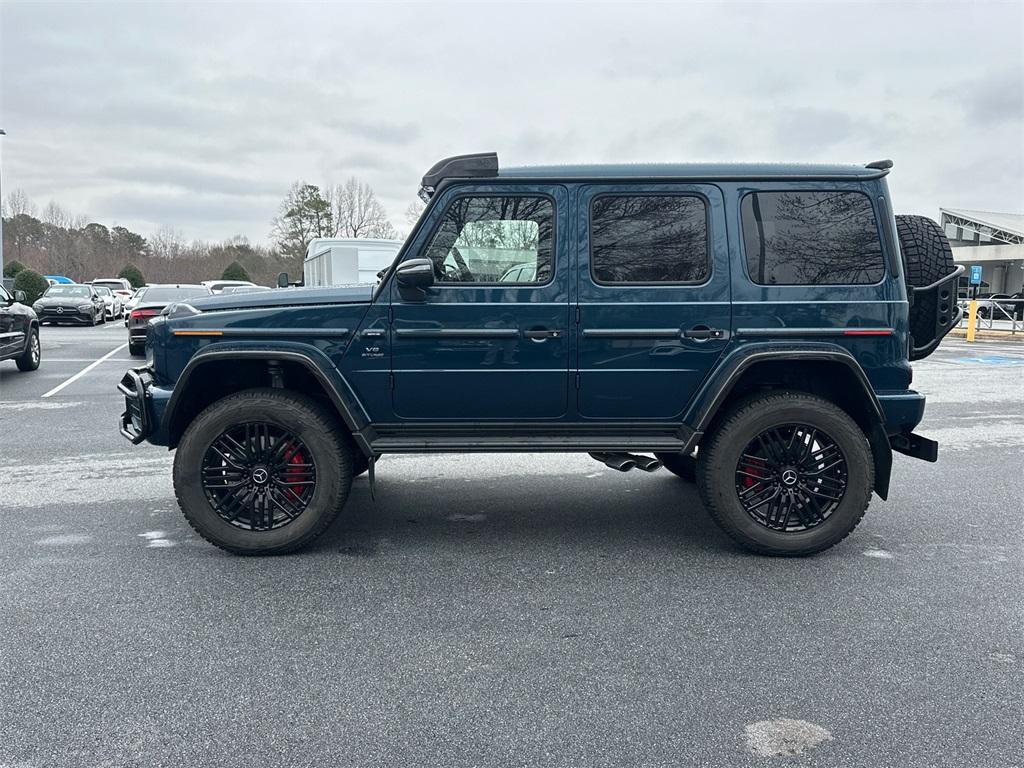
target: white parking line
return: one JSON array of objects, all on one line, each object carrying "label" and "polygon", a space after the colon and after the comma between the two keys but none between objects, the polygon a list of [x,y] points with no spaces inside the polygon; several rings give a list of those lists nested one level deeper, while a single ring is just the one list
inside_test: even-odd
[{"label": "white parking line", "polygon": [[43,394],[41,398],[48,398],[64,389],[66,387],[86,374],[101,363],[127,347],[127,342],[114,349],[92,363],[51,390]]}]

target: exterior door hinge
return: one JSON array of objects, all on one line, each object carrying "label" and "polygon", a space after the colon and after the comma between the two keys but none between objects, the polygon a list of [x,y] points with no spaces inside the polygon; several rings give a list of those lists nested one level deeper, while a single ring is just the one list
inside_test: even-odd
[{"label": "exterior door hinge", "polygon": [[395,385],[395,378],[394,373],[389,373],[389,388],[394,391]]},{"label": "exterior door hinge", "polygon": [[579,305],[577,303],[576,308],[576,313],[575,311],[576,320],[576,324],[579,325],[581,321],[581,310]]},{"label": "exterior door hinge", "polygon": [[576,373],[575,376],[575,386],[577,390],[579,390],[581,385],[581,378],[580,373]]}]

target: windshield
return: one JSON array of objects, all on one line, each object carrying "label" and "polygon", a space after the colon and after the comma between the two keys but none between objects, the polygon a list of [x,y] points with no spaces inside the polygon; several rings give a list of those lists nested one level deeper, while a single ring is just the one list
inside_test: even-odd
[{"label": "windshield", "polygon": [[92,285],[97,287],[104,286],[113,289],[119,289],[124,290],[124,285],[119,281],[112,280],[108,281],[93,281]]},{"label": "windshield", "polygon": [[210,291],[206,287],[200,286],[156,286],[147,288],[144,299],[148,302],[169,301],[175,301],[191,297],[209,295]]},{"label": "windshield", "polygon": [[65,285],[53,285],[42,294],[46,297],[79,298],[89,298],[91,295],[90,288],[85,286],[73,285]]}]

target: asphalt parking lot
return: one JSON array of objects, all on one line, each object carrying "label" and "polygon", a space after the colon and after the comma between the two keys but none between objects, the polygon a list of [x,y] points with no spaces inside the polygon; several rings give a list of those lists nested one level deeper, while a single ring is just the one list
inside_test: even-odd
[{"label": "asphalt parking lot", "polygon": [[[113,388],[130,360],[120,322],[94,328],[43,328],[43,367],[28,375],[0,362],[0,766],[412,765],[433,766],[1014,766],[1023,764],[1022,473],[1024,469],[1024,344],[947,342],[931,359],[915,364],[915,385],[931,397],[921,432],[942,442],[937,466],[897,456],[890,500],[875,499],[859,529],[836,549],[810,559],[778,560],[742,554],[714,527],[690,486],[666,472],[619,474],[579,455],[385,457],[378,466],[377,499],[371,500],[366,479],[357,480],[347,513],[311,551],[281,558],[249,559],[225,555],[194,536],[175,506],[167,450],[127,444],[115,429],[122,402]],[[112,351],[111,355],[57,391],[70,378]]]}]

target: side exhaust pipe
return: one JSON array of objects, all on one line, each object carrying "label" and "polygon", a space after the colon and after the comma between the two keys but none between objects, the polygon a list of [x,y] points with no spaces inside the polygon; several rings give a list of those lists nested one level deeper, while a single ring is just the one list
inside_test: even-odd
[{"label": "side exhaust pipe", "polygon": [[635,468],[648,472],[654,472],[662,467],[662,463],[656,458],[625,453],[605,452],[596,452],[588,454],[594,459],[617,471],[627,472]]},{"label": "side exhaust pipe", "polygon": [[589,455],[596,460],[615,470],[623,472],[627,472],[635,468],[637,464],[634,457],[624,453],[590,453]]}]

